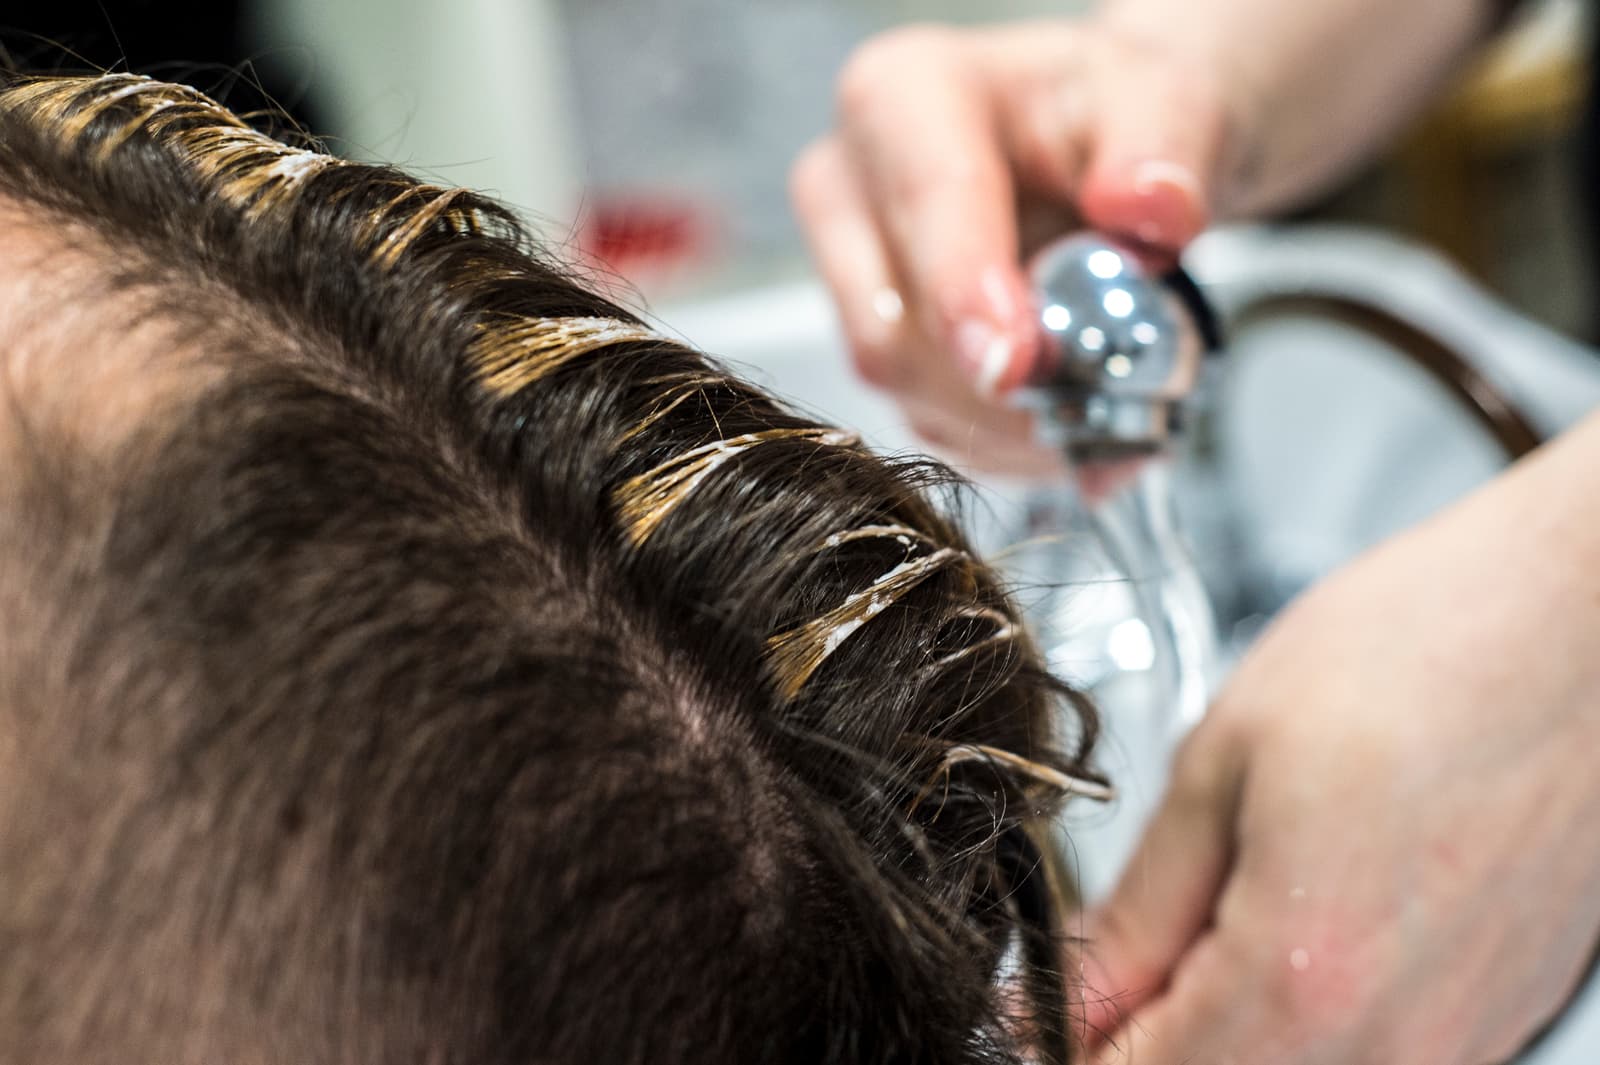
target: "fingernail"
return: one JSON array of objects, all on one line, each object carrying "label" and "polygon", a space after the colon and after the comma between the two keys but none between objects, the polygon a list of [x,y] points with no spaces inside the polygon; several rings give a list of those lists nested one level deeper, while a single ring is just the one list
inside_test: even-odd
[{"label": "fingernail", "polygon": [[973,318],[960,324],[955,331],[955,347],[960,364],[981,395],[991,397],[996,396],[1000,384],[1011,364],[1013,349],[1011,342],[987,323]]},{"label": "fingernail", "polygon": [[874,292],[871,299],[872,311],[879,321],[890,326],[897,326],[904,317],[904,302],[899,292],[892,287],[882,286]]},{"label": "fingernail", "polygon": [[1151,160],[1138,164],[1131,173],[1130,187],[1138,202],[1137,210],[1142,219],[1135,227],[1135,236],[1145,243],[1171,248],[1181,247],[1196,236],[1205,226],[1205,202],[1200,180],[1192,169],[1169,161]]}]

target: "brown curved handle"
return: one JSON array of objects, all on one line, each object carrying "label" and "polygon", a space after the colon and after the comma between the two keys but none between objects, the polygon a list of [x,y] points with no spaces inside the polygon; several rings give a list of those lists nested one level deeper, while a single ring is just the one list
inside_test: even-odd
[{"label": "brown curved handle", "polygon": [[1337,321],[1372,335],[1392,345],[1441,384],[1471,414],[1513,461],[1541,445],[1544,438],[1521,409],[1487,378],[1460,352],[1412,323],[1378,307],[1346,297],[1326,294],[1270,295],[1248,305],[1232,322],[1235,331],[1251,320],[1278,314],[1310,315]]}]

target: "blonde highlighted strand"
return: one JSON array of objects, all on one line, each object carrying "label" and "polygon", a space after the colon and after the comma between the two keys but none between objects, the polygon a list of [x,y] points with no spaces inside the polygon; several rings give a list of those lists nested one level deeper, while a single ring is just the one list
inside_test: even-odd
[{"label": "blonde highlighted strand", "polygon": [[481,387],[499,398],[507,398],[533,385],[560,367],[590,354],[624,343],[670,343],[663,335],[647,327],[612,318],[575,317],[571,318],[540,318],[485,322],[479,325],[479,338],[469,351],[469,359]]},{"label": "blonde highlighted strand", "polygon": [[776,428],[715,441],[687,451],[624,483],[615,494],[617,512],[628,537],[637,545],[646,541],[665,519],[717,470],[754,448],[780,442],[809,442],[822,447],[852,447],[860,443],[858,434],[842,430],[817,427],[813,428]]},{"label": "blonde highlighted strand", "polygon": [[820,666],[852,635],[933,574],[968,556],[955,548],[941,548],[931,553],[904,561],[884,572],[866,588],[853,593],[839,606],[802,626],[771,638],[768,642],[768,660],[780,692],[785,699],[794,698]]}]

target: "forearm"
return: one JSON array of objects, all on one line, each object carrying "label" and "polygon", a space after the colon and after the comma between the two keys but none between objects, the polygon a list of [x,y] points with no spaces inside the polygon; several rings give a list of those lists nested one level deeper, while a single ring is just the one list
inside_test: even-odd
[{"label": "forearm", "polygon": [[1517,464],[1503,476],[1462,503],[1463,508],[1477,508],[1487,519],[1502,522],[1516,557],[1503,560],[1502,565],[1518,567],[1531,591],[1549,595],[1563,612],[1559,615],[1569,627],[1578,626],[1584,634],[1585,658],[1600,665],[1600,493],[1595,487],[1600,470],[1600,414],[1598,410]]},{"label": "forearm", "polygon": [[1546,726],[1562,735],[1571,723],[1595,741],[1600,741],[1600,713],[1594,696],[1600,685],[1600,494],[1594,487],[1600,464],[1600,413],[1595,413],[1415,531],[1434,555],[1451,560],[1455,571],[1470,576],[1466,598],[1447,605],[1455,620],[1440,619],[1441,626],[1478,633],[1478,637],[1447,641],[1498,665],[1509,679],[1504,687],[1516,695],[1506,708],[1521,714],[1552,714]]},{"label": "forearm", "polygon": [[1235,124],[1233,153],[1219,177],[1217,211],[1224,215],[1250,214],[1290,205],[1310,196],[1364,160],[1421,110],[1475,45],[1495,26],[1504,3],[1493,0],[1438,0],[1402,4],[1391,0],[1209,0],[1104,0],[1096,16],[1111,27],[1173,54],[1180,61],[1197,63],[1222,78]]}]

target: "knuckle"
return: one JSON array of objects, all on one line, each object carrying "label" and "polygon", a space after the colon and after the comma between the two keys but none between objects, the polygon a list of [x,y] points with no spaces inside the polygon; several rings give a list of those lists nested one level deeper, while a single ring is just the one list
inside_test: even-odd
[{"label": "knuckle", "polygon": [[887,195],[896,203],[915,209],[943,200],[953,202],[958,199],[970,202],[981,193],[981,160],[976,154],[963,159],[950,159],[937,166],[900,167],[883,177]]},{"label": "knuckle", "polygon": [[860,46],[845,63],[837,80],[836,109],[846,119],[862,114],[875,106],[885,81],[882,52],[884,46],[875,39]]},{"label": "knuckle", "polygon": [[1175,801],[1191,803],[1203,803],[1211,800],[1226,790],[1227,759],[1222,755],[1230,733],[1214,719],[1207,719],[1182,742],[1174,756],[1170,776],[1169,791]]},{"label": "knuckle", "polygon": [[910,416],[907,420],[908,425],[918,438],[931,446],[940,447],[947,447],[952,444],[953,438],[945,426],[933,420],[919,416]]},{"label": "knuckle", "polygon": [[[1263,982],[1261,1006],[1272,1031],[1278,1034],[1278,1041],[1287,1047],[1301,1047],[1335,1041],[1352,1022],[1341,1010],[1329,1008],[1326,997],[1316,978],[1307,973],[1295,973],[1292,978],[1286,975],[1281,978]],[[1289,958],[1295,948],[1285,945],[1280,952],[1284,959]],[[1275,967],[1279,964],[1276,954],[1261,961]]]},{"label": "knuckle", "polygon": [[1263,949],[1255,955],[1254,965],[1264,973],[1277,972],[1277,978],[1263,982],[1263,1008],[1273,1027],[1291,1047],[1301,1050],[1321,1045],[1374,1046],[1395,1019],[1389,1006],[1374,992],[1365,976],[1373,967],[1360,961],[1359,952],[1346,954],[1332,944],[1344,937],[1320,937],[1308,951],[1304,928],[1330,925],[1331,920],[1299,913],[1292,918],[1285,914],[1262,938]]},{"label": "knuckle", "polygon": [[807,146],[789,169],[788,188],[790,201],[796,212],[804,216],[812,216],[827,199],[825,191],[830,181],[834,166],[833,156],[835,149],[829,140],[818,140]]},{"label": "knuckle", "polygon": [[[1149,971],[1155,964],[1146,951],[1140,950],[1144,941],[1142,921],[1129,912],[1118,897],[1095,911],[1093,939],[1084,945],[1091,955],[1114,952],[1122,956],[1123,967],[1138,972]],[[1088,990],[1108,996],[1121,995],[1130,989],[1118,986],[1096,986]]]},{"label": "knuckle", "polygon": [[895,348],[889,344],[859,336],[850,337],[849,351],[852,364],[858,376],[867,383],[879,388],[892,391],[900,389],[905,384],[906,374],[904,365]]},{"label": "knuckle", "polygon": [[846,117],[862,115],[876,109],[884,99],[892,95],[904,71],[944,62],[957,37],[951,28],[935,24],[911,24],[879,34],[857,47],[842,68],[837,84],[837,108]]},{"label": "knuckle", "polygon": [[1192,797],[1207,790],[1205,786],[1211,775],[1210,762],[1203,732],[1197,730],[1184,739],[1175,752],[1169,778],[1169,788],[1175,796]]},{"label": "knuckle", "polygon": [[1036,177],[1037,183],[1049,190],[1051,213],[1055,215],[1047,224],[1047,228],[1064,228],[1072,217],[1066,206],[1065,193],[1079,185],[1087,162],[1086,141],[1087,122],[1080,115],[1052,116],[1046,120],[1027,120],[1032,117],[1018,115],[1010,124],[1011,133],[1009,151],[1018,173]]}]

